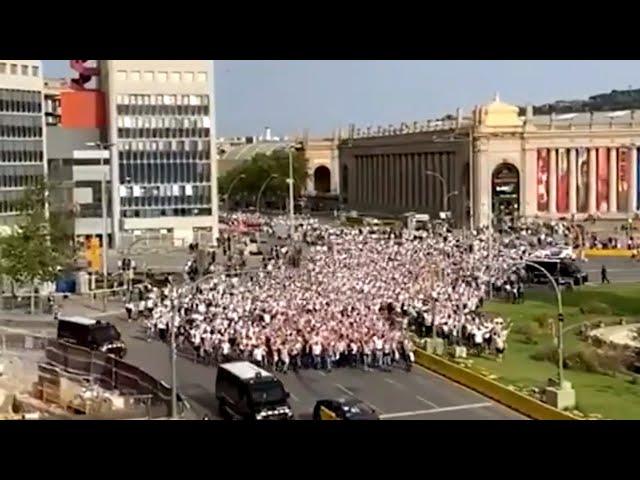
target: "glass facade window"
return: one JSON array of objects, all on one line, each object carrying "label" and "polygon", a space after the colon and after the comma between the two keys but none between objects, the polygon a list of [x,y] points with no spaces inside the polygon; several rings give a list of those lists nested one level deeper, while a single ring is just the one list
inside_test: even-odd
[{"label": "glass facade window", "polygon": [[[211,173],[208,107],[209,99],[207,95],[131,95],[123,94],[116,97],[116,108],[120,115],[118,121],[120,180],[126,188],[120,190],[120,202],[123,218],[145,218],[174,216],[211,215]],[[182,79],[188,81],[189,72],[182,72]],[[163,72],[156,72],[158,82]]]}]

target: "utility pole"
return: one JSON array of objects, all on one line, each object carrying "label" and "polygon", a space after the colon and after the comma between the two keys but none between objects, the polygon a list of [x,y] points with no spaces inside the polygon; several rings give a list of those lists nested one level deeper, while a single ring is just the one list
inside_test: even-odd
[{"label": "utility pole", "polygon": [[289,185],[289,212],[290,230],[290,234],[291,242],[293,242],[294,234],[295,230],[294,219],[294,187],[293,164],[293,145],[288,149],[289,159],[289,177],[288,181]]},{"label": "utility pole", "polygon": [[170,348],[171,378],[171,418],[175,420],[178,418],[177,403],[177,359],[175,337],[176,322],[178,313],[177,308],[177,297],[175,287],[173,287],[172,290],[173,297],[171,300],[172,303],[171,316]]},{"label": "utility pole", "polygon": [[102,221],[103,223],[102,228],[103,232],[102,233],[103,240],[102,241],[102,265],[104,288],[102,299],[103,311],[107,312],[107,301],[108,279],[107,251],[108,247],[108,232],[107,209],[107,202],[106,189],[107,175],[105,171],[103,173],[101,185],[102,205]]}]

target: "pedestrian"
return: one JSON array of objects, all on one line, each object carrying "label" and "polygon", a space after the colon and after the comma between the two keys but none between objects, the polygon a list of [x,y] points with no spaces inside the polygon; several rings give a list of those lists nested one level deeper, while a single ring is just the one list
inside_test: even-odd
[{"label": "pedestrian", "polygon": [[610,284],[610,280],[608,278],[607,269],[605,265],[602,265],[601,272],[601,283],[603,284],[608,283],[606,284]]}]

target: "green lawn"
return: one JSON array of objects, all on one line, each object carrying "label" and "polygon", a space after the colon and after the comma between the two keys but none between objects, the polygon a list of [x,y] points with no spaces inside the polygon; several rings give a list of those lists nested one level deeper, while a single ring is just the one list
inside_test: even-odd
[{"label": "green lawn", "polygon": [[[555,318],[557,311],[555,297],[550,291],[528,292],[525,303],[514,305],[500,301],[489,302],[483,309],[511,320],[515,323],[508,340],[508,348],[501,363],[493,359],[473,357],[473,368],[482,368],[496,375],[499,382],[522,387],[544,387],[549,377],[556,377],[557,367],[552,362],[531,360],[530,355],[544,346],[553,344],[551,333],[542,320],[546,318]],[[565,370],[566,379],[572,382],[577,394],[578,409],[585,413],[597,413],[606,418],[619,419],[640,419],[640,384],[631,383],[631,376],[622,375],[610,376],[571,370]],[[640,284],[613,285],[599,287],[587,286],[573,292],[568,292],[563,295],[565,310],[565,328],[587,321],[602,321],[614,323],[624,316],[629,323],[640,322]],[[576,334],[577,328],[565,332],[565,352],[569,353],[579,348],[581,343]],[[580,312],[580,307],[584,308],[589,313]]]}]

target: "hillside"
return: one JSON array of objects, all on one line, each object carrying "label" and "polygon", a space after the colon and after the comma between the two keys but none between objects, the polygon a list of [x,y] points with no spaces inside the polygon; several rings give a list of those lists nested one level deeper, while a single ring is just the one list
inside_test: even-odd
[{"label": "hillside", "polygon": [[[609,93],[596,94],[585,100],[559,100],[555,102],[536,106],[533,107],[534,115],[547,115],[551,113],[570,113],[592,111],[612,111],[640,109],[640,89],[630,89],[628,90],[614,90]],[[524,115],[525,111],[525,107],[520,107],[521,114]]]}]

